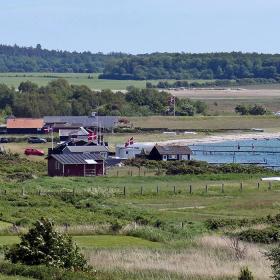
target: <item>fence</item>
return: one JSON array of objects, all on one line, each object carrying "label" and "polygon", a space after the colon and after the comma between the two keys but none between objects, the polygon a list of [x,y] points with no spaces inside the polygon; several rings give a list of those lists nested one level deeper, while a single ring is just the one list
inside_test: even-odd
[{"label": "fence", "polygon": [[149,186],[140,185],[139,187],[133,186],[132,187],[126,186],[109,186],[95,187],[84,189],[75,188],[63,190],[48,190],[40,189],[28,191],[23,188],[19,189],[4,189],[0,190],[0,196],[13,195],[17,195],[24,196],[29,195],[42,196],[73,197],[78,196],[95,197],[98,195],[111,196],[126,197],[128,196],[159,195],[163,194],[168,195],[205,195],[209,194],[218,195],[225,195],[228,193],[240,193],[248,191],[271,191],[280,189],[280,185],[274,184],[271,182],[260,182],[258,181],[254,183],[246,184],[242,182],[228,183],[210,183],[203,185],[199,183],[193,183],[182,185],[161,185]]}]

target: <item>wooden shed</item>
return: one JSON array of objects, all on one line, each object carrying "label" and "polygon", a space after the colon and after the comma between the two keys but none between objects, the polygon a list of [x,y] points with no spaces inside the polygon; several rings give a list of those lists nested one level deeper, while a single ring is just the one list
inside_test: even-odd
[{"label": "wooden shed", "polygon": [[105,166],[105,162],[103,157],[99,155],[95,154],[50,154],[47,159],[48,159],[48,175],[51,176],[83,176],[81,177],[88,176],[102,176],[106,174]]},{"label": "wooden shed", "polygon": [[190,160],[190,159],[192,152],[190,148],[186,146],[172,145],[155,145],[153,149],[151,151],[148,157],[151,160],[161,160],[165,161],[184,160]]}]

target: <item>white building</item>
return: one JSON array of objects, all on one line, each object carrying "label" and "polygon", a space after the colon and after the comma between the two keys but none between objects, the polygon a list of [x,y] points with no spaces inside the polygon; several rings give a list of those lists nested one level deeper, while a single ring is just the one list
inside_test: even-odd
[{"label": "white building", "polygon": [[126,148],[124,144],[122,144],[116,145],[116,157],[123,159],[132,159],[143,152],[148,155],[155,145],[155,143],[151,143],[139,142],[128,146]]}]

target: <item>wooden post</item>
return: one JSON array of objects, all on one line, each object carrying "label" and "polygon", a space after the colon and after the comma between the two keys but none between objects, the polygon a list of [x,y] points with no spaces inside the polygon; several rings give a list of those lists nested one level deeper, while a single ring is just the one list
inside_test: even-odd
[{"label": "wooden post", "polygon": [[126,196],[126,187],[124,185],[123,190],[123,195]]},{"label": "wooden post", "polygon": [[243,183],[241,181],[240,186],[240,190],[242,193],[243,189]]},{"label": "wooden post", "polygon": [[260,184],[261,183],[257,182],[257,187],[258,191],[260,188]]},{"label": "wooden post", "polygon": [[139,167],[139,174],[137,175],[141,176],[141,167]]},{"label": "wooden post", "polygon": [[117,169],[117,177],[119,177],[119,171]]},{"label": "wooden post", "polygon": [[224,193],[224,183],[222,183],[221,190],[222,193]]},{"label": "wooden post", "polygon": [[156,190],[157,194],[159,194],[159,187],[158,184]]},{"label": "wooden post", "polygon": [[271,190],[272,188],[272,183],[270,181],[269,184],[268,189]]},{"label": "wooden post", "polygon": [[140,193],[142,196],[143,194],[143,186],[141,186]]},{"label": "wooden post", "polygon": [[205,188],[205,192],[208,193],[208,185],[206,183]]},{"label": "wooden post", "polygon": [[74,187],[72,192],[73,196],[75,196],[75,189]]},{"label": "wooden post", "polygon": [[4,192],[5,196],[7,194],[7,190],[5,188]]},{"label": "wooden post", "polygon": [[176,194],[176,186],[173,186],[173,193]]},{"label": "wooden post", "polygon": [[144,176],[146,176],[146,170],[144,170]]},{"label": "wooden post", "polygon": [[133,173],[131,169],[130,174],[131,177]]},{"label": "wooden post", "polygon": [[192,185],[189,185],[189,193],[192,194]]},{"label": "wooden post", "polygon": [[24,188],[22,187],[21,191],[21,195],[24,196]]}]

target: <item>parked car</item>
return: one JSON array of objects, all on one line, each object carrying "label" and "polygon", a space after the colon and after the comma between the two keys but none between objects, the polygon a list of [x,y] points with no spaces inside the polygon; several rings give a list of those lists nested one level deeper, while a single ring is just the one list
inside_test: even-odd
[{"label": "parked car", "polygon": [[45,154],[43,150],[36,149],[32,148],[26,148],[24,152],[26,156],[27,155],[31,155],[42,156]]},{"label": "parked car", "polygon": [[0,139],[0,143],[9,143],[10,142],[8,138],[2,137]]},{"label": "parked car", "polygon": [[44,138],[34,137],[29,137],[28,139],[28,143],[34,143],[32,144],[41,143],[45,143],[48,141]]}]

